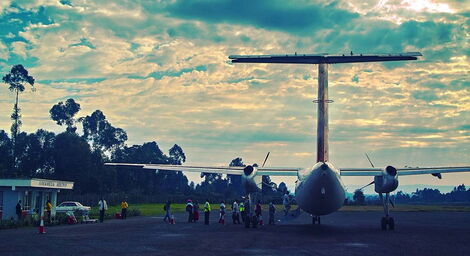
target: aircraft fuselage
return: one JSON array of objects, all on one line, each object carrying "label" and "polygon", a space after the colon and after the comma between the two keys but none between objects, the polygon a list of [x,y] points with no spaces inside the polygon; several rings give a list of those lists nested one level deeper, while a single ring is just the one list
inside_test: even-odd
[{"label": "aircraft fuselage", "polygon": [[345,189],[340,177],[340,172],[329,162],[321,163],[323,162],[318,162],[313,167],[299,171],[299,175],[295,190],[296,200],[301,209],[315,216],[327,215],[338,210],[343,206],[345,199]]}]

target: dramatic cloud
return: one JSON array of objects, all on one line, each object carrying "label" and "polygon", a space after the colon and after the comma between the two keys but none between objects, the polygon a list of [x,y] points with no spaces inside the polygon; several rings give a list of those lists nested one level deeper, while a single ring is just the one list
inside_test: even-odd
[{"label": "dramatic cloud", "polygon": [[[113,124],[128,131],[130,144],[155,140],[165,149],[177,143],[183,147],[191,164],[226,164],[239,155],[248,163],[260,162],[269,150],[272,154],[270,166],[310,166],[315,159],[316,105],[311,101],[316,99],[317,67],[312,65],[229,64],[227,56],[233,54],[314,53],[322,52],[343,53],[420,51],[424,55],[419,61],[380,64],[372,63],[331,65],[329,71],[330,97],[335,101],[330,106],[331,161],[338,166],[369,166],[363,153],[368,151],[376,165],[413,166],[467,164],[470,153],[470,85],[468,78],[470,48],[468,46],[469,8],[465,1],[397,0],[386,1],[330,0],[263,1],[207,0],[185,1],[174,0],[146,1],[24,0],[26,1],[0,1],[0,74],[6,74],[14,64],[22,63],[36,79],[36,91],[26,90],[20,97],[23,119],[23,129],[30,132],[43,128],[59,132],[63,129],[50,120],[48,112],[52,105],[71,97],[82,105],[81,116],[87,115],[96,109],[102,110]],[[0,129],[8,130],[14,97],[3,84],[0,88]],[[442,182],[453,185],[469,180],[469,175],[448,175]],[[435,183],[434,177],[420,177],[419,181],[412,178],[403,179],[402,183]],[[346,183],[366,183],[365,179],[347,178]]]}]

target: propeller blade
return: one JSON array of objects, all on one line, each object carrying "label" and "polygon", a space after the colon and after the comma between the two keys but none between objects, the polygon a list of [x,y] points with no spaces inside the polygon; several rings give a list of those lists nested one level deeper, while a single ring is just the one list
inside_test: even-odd
[{"label": "propeller blade", "polygon": [[365,153],[366,156],[369,162],[373,168],[375,167],[371,161],[367,153]]},{"label": "propeller blade", "polygon": [[264,161],[262,165],[262,167],[264,167],[267,160],[270,154],[270,152],[268,152]]},{"label": "propeller blade", "polygon": [[358,189],[361,190],[375,183],[374,182],[373,180],[372,182]]}]

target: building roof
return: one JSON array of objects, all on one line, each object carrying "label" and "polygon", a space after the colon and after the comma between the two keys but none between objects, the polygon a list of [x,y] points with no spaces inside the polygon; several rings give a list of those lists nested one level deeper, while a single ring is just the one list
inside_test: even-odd
[{"label": "building roof", "polygon": [[38,179],[35,178],[31,179],[0,179],[0,186],[19,187],[30,187],[43,188],[64,189],[73,189],[74,183],[75,182],[66,181],[54,180],[42,179]]}]

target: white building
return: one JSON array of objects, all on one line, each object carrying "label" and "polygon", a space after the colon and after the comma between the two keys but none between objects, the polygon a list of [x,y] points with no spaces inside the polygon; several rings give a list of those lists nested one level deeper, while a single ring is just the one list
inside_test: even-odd
[{"label": "white building", "polygon": [[0,219],[5,220],[12,219],[17,219],[16,208],[17,203],[21,200],[21,204],[23,209],[23,214],[31,214],[35,212],[39,215],[42,216],[47,201],[50,200],[53,206],[52,213],[53,217],[55,214],[55,208],[57,201],[57,194],[62,189],[73,189],[74,183],[69,181],[50,180],[42,179],[0,179]]}]

